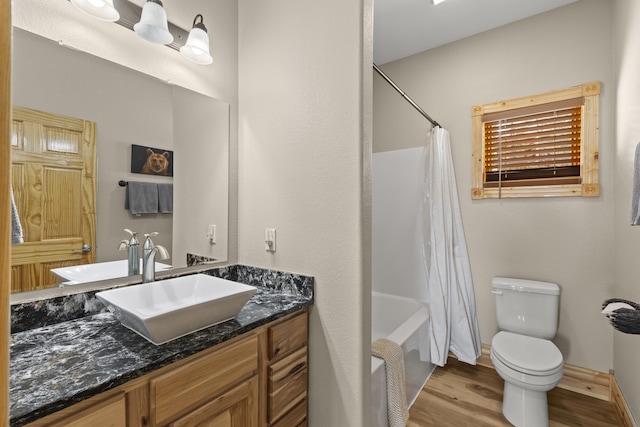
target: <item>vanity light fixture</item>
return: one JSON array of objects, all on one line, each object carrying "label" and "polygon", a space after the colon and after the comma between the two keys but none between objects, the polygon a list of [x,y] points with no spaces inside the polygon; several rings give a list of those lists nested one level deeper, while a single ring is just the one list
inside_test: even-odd
[{"label": "vanity light fixture", "polygon": [[72,4],[82,11],[97,19],[110,22],[115,22],[120,19],[120,15],[113,4],[113,0],[70,0]]},{"label": "vanity light fixture", "polygon": [[[186,43],[180,50],[181,54],[188,59],[198,64],[207,65],[212,63],[212,58],[209,52],[209,38],[206,27],[203,22],[203,16],[199,13],[194,19],[193,24]],[[200,22],[197,22],[199,18]]]},{"label": "vanity light fixture", "polygon": [[431,0],[431,1],[433,5],[437,5],[445,1],[446,0]]},{"label": "vanity light fixture", "polygon": [[142,9],[142,13],[139,22],[134,25],[134,31],[141,37],[150,42],[160,44],[170,44],[173,40],[173,36],[168,29],[167,15],[160,0],[147,0]]},{"label": "vanity light fixture", "polygon": [[142,8],[128,0],[70,0],[68,1],[88,14],[98,19],[114,22],[134,32],[144,39],[153,43],[162,44],[170,48],[181,52],[184,57],[198,64],[207,65],[213,62],[209,49],[209,37],[203,21],[203,15],[197,14],[194,19],[192,28],[189,32],[169,22],[161,0],[147,0]]}]

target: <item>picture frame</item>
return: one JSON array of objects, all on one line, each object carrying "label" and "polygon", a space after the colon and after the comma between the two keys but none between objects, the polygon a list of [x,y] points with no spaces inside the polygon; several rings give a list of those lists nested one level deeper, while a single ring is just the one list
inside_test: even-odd
[{"label": "picture frame", "polygon": [[132,144],[131,151],[131,173],[135,173],[173,177],[173,151],[157,148]]}]

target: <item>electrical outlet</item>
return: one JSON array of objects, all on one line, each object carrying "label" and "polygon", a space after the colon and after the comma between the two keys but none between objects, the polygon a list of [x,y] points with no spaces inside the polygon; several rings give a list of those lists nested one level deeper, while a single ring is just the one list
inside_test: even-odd
[{"label": "electrical outlet", "polygon": [[265,229],[265,250],[269,252],[275,252],[276,250],[276,229],[274,228],[269,228]]}]

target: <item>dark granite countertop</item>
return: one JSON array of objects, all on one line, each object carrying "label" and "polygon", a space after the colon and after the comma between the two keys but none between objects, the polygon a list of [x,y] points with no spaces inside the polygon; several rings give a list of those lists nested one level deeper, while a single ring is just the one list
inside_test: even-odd
[{"label": "dark granite countertop", "polygon": [[287,293],[280,289],[259,286],[258,291],[241,310],[235,319],[198,331],[160,346],[155,345],[123,326],[107,311],[12,334],[10,348],[10,426],[21,426],[88,398],[206,349],[277,319],[307,307],[313,303],[313,296]]}]

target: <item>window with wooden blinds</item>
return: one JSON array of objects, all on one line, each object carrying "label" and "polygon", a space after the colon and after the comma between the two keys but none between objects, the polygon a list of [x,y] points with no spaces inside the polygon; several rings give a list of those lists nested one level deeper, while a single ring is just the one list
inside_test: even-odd
[{"label": "window with wooden blinds", "polygon": [[570,89],[474,107],[474,161],[472,198],[559,196],[599,196],[599,185],[597,179],[597,118],[599,91],[599,83],[596,82]]}]

